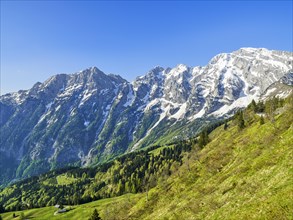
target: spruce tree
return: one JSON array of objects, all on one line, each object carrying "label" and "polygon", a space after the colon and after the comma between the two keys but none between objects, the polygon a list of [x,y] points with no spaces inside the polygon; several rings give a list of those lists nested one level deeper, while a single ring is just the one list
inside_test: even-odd
[{"label": "spruce tree", "polygon": [[5,209],[1,203],[0,205],[0,213],[6,212],[5,211]]},{"label": "spruce tree", "polygon": [[251,107],[254,112],[257,112],[257,105],[254,99],[253,99],[249,106],[250,107]]},{"label": "spruce tree", "polygon": [[256,113],[263,113],[265,109],[264,103],[260,101],[260,103],[259,101],[256,107]]},{"label": "spruce tree", "polygon": [[90,218],[88,219],[91,220],[102,220],[101,217],[100,217],[98,212],[97,209],[94,209],[94,210]]},{"label": "spruce tree", "polygon": [[209,139],[208,134],[206,129],[204,129],[200,134],[198,142],[199,147],[202,148],[209,142]]},{"label": "spruce tree", "polygon": [[227,121],[225,121],[224,128],[224,130],[227,130],[228,126]]},{"label": "spruce tree", "polygon": [[237,114],[236,120],[237,118],[237,124],[239,129],[243,129],[245,126],[245,124],[243,116],[243,111],[239,111]]},{"label": "spruce tree", "polygon": [[264,123],[264,117],[262,115],[260,118],[260,125],[263,125]]}]

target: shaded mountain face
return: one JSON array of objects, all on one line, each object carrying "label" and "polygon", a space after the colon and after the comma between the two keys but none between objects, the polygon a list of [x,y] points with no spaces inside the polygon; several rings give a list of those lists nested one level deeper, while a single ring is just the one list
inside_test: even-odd
[{"label": "shaded mountain face", "polygon": [[291,94],[293,91],[293,69],[292,69],[277,81],[271,84],[265,91],[261,96],[260,100],[265,100],[275,96],[280,98],[284,98]]},{"label": "shaded mountain face", "polygon": [[220,54],[216,56],[204,67],[188,67],[181,64],[172,69],[168,68],[156,67],[143,76],[130,83],[116,75],[107,75],[95,67],[70,75],[62,74],[54,76],[43,83],[37,83],[30,90],[7,94],[0,97],[0,106],[1,110],[0,125],[1,137],[0,142],[0,169],[5,171],[0,173],[0,185],[14,178],[20,178],[41,173],[48,170],[69,165],[87,166],[154,143],[165,143],[195,135],[200,128],[207,122],[227,115],[239,108],[244,107],[254,99],[258,100],[269,87],[281,80],[288,88],[292,86],[288,81],[285,76],[292,67],[292,53],[262,49],[244,48],[229,54]]}]

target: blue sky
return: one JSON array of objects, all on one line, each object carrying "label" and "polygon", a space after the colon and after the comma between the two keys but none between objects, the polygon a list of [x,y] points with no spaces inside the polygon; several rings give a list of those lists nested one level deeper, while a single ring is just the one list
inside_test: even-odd
[{"label": "blue sky", "polygon": [[130,81],[134,80],[138,76],[144,74],[154,66],[173,67],[180,63],[191,66],[204,65],[215,55],[222,52],[231,52],[243,47],[264,47],[270,49],[292,51],[292,1],[222,1],[152,1],[148,2],[120,1],[115,2],[89,1],[1,1],[1,94],[30,88],[37,80],[42,82],[52,75],[60,73],[73,73],[92,66],[96,66],[106,73],[118,74]]}]

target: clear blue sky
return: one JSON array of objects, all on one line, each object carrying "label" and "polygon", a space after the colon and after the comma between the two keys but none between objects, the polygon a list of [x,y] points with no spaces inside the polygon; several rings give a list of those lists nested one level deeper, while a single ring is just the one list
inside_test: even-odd
[{"label": "clear blue sky", "polygon": [[154,66],[173,67],[180,63],[191,66],[204,65],[215,55],[222,52],[231,52],[242,47],[263,47],[271,49],[292,51],[292,1],[239,1],[235,2],[231,1],[184,1],[118,2],[80,1],[1,1],[1,94],[30,88],[37,80],[42,82],[52,75],[59,73],[73,73],[91,66],[96,66],[106,73],[113,73],[118,74],[130,81],[145,73]]}]

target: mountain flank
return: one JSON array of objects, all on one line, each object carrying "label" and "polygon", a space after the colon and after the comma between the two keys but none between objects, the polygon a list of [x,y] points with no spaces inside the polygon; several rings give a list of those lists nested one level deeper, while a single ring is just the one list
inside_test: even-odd
[{"label": "mountain flank", "polygon": [[[292,112],[293,108],[293,95],[285,100],[275,98],[263,103],[251,103],[245,110],[239,111],[233,117],[218,124],[209,126],[201,132],[199,136],[173,145],[157,146],[125,155],[110,162],[93,168],[76,168],[65,170],[54,171],[16,183],[0,191],[0,202],[7,211],[16,209],[23,210],[15,212],[18,216],[22,211],[27,218],[42,219],[83,219],[89,217],[96,207],[102,219],[263,219],[292,219],[292,162],[293,120]],[[52,214],[57,210],[53,207],[56,203],[64,205],[69,210],[56,216]],[[13,211],[1,214],[6,219],[13,219]],[[49,206],[44,208],[30,209],[39,206]],[[99,199],[104,196],[112,198]]]},{"label": "mountain flank", "polygon": [[191,67],[181,64],[173,68],[156,67],[143,76],[139,77],[131,83],[116,75],[106,74],[97,68],[93,67],[74,74],[60,74],[53,76],[43,83],[37,83],[29,90],[6,94],[0,97],[0,169],[5,171],[0,173],[0,185],[5,185],[12,181],[40,174],[47,171],[70,166],[87,167],[108,161],[120,155],[155,144],[172,143],[195,136],[206,124],[233,115],[237,110],[246,106],[253,100],[267,99],[275,94],[281,97],[287,96],[292,90],[292,52],[272,51],[262,48],[243,48],[234,52],[220,54],[214,57],[205,67]]}]

